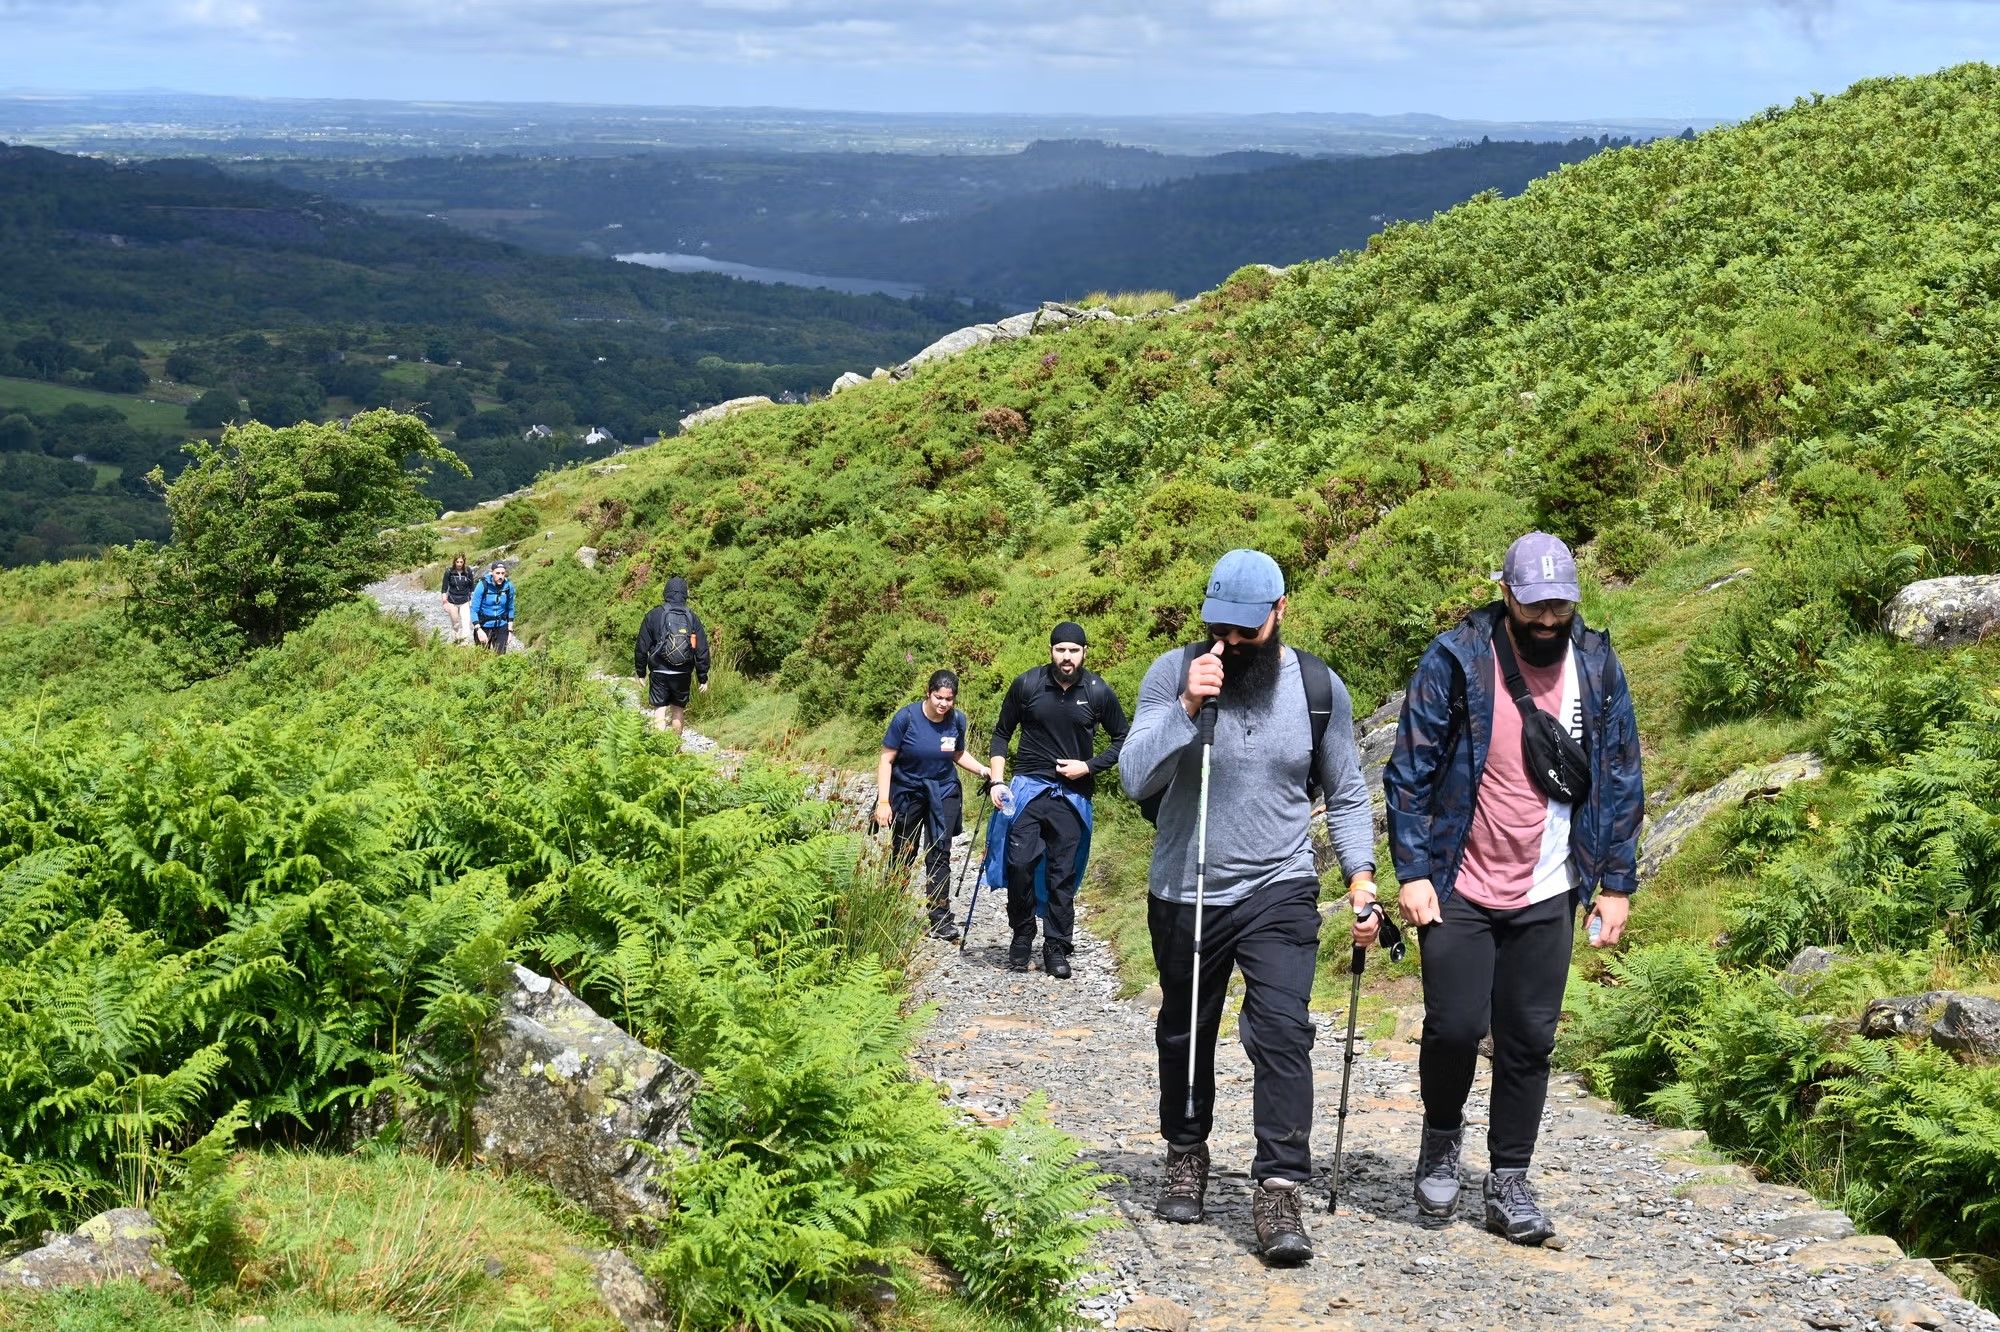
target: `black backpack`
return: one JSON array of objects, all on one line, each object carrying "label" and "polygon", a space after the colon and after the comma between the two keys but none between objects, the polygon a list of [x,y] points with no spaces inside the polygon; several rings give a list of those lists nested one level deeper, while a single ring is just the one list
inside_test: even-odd
[{"label": "black backpack", "polygon": [[698,636],[693,615],[687,608],[680,606],[666,606],[663,633],[650,652],[650,663],[658,670],[677,673],[692,670],[697,658]]},{"label": "black backpack", "polygon": [[[1317,656],[1300,648],[1292,647],[1298,659],[1307,702],[1311,729],[1311,748],[1306,789],[1309,797],[1318,795],[1318,775],[1324,737],[1332,711],[1332,681],[1330,668]],[[1213,642],[1187,644],[1182,653],[1177,694],[1185,691],[1188,671],[1194,659],[1213,649]],[[1148,823],[1157,826],[1158,813],[1172,782],[1136,802]]]}]

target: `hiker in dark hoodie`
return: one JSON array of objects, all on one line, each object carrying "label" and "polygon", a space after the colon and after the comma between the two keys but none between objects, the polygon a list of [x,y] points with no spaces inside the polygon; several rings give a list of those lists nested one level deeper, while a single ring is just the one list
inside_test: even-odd
[{"label": "hiker in dark hoodie", "polygon": [[666,581],[662,604],[653,608],[643,620],[635,646],[635,675],[650,687],[648,700],[657,728],[671,728],[678,736],[683,730],[685,709],[696,684],[705,694],[711,669],[711,652],[708,631],[689,605],[687,580],[675,574]]},{"label": "hiker in dark hoodie", "polygon": [[1458,1204],[1464,1104],[1473,1080],[1479,1041],[1490,1029],[1493,1043],[1485,1227],[1517,1243],[1540,1244],[1555,1232],[1526,1178],[1540,1125],[1578,910],[1588,908],[1592,946],[1615,945],[1625,928],[1644,806],[1639,733],[1625,676],[1606,634],[1584,625],[1575,558],[1559,538],[1535,531],[1514,541],[1504,558],[1502,602],[1475,611],[1428,646],[1410,683],[1384,780],[1389,833],[1403,917],[1420,931],[1425,1013],[1419,1068],[1424,1123],[1413,1188],[1420,1214],[1442,1224]]},{"label": "hiker in dark hoodie", "polygon": [[464,554],[460,553],[454,556],[441,581],[440,598],[451,620],[453,641],[471,642],[473,624],[470,605],[479,578],[469,565]]}]

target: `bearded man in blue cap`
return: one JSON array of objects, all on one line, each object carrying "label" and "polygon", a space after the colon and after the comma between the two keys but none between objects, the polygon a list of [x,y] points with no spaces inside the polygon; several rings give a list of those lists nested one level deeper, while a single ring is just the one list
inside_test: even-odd
[{"label": "bearded man in blue cap", "polygon": [[[1162,1134],[1169,1148],[1156,1215],[1183,1224],[1203,1218],[1214,1100],[1214,1050],[1230,973],[1240,968],[1245,985],[1238,1035],[1254,1069],[1253,1221],[1261,1254],[1273,1264],[1296,1264],[1312,1256],[1301,1213],[1302,1187],[1310,1176],[1314,1029],[1308,1007],[1318,951],[1320,883],[1310,838],[1315,789],[1324,795],[1329,832],[1356,910],[1374,901],[1372,815],[1353,737],[1351,700],[1345,686],[1323,661],[1280,641],[1286,601],[1282,572],[1264,552],[1238,549],[1225,554],[1214,568],[1202,607],[1204,640],[1159,656],[1145,676],[1119,765],[1124,790],[1144,808],[1156,808],[1157,833],[1149,873],[1148,926],[1164,999],[1156,1024]],[[1205,874],[1197,905],[1198,831],[1202,821],[1202,749],[1197,718],[1210,701],[1217,705],[1207,792]],[[1196,1044],[1191,1089],[1190,1037]],[[1200,913],[1197,987],[1196,916]]]}]

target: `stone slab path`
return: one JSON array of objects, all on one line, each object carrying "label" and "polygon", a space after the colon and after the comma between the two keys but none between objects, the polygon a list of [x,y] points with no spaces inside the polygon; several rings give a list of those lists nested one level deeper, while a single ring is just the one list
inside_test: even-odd
[{"label": "stone slab path", "polygon": [[[1082,1139],[1099,1166],[1125,1178],[1110,1194],[1125,1226],[1101,1236],[1096,1251],[1111,1289],[1087,1307],[1106,1326],[1161,1329],[1369,1329],[1519,1328],[2000,1329],[2000,1319],[1964,1300],[1928,1262],[1907,1259],[1889,1239],[1856,1235],[1848,1219],[1797,1190],[1757,1183],[1742,1167],[1702,1163],[1701,1135],[1663,1130],[1618,1112],[1565,1077],[1553,1084],[1535,1171],[1542,1197],[1559,1226],[1561,1247],[1516,1247],[1463,1218],[1442,1229],[1421,1229],[1408,1191],[1419,1119],[1415,1044],[1375,1042],[1356,1060],[1339,1216],[1326,1213],[1345,1024],[1345,1011],[1317,1014],[1315,1159],[1319,1166],[1305,1213],[1317,1256],[1301,1269],[1267,1269],[1257,1256],[1249,1211],[1251,1070],[1239,1044],[1227,1036],[1218,1055],[1218,1119],[1207,1221],[1187,1227],[1160,1222],[1150,1212],[1162,1178],[1152,1004],[1119,996],[1110,947],[1081,929],[1072,981],[1007,972],[1004,904],[984,895],[965,950],[927,941],[918,996],[939,1013],[915,1060],[972,1119],[1003,1123],[1033,1091],[1046,1091],[1055,1123]],[[1468,1114],[1466,1200],[1475,1204],[1484,1174],[1485,1060]]]}]

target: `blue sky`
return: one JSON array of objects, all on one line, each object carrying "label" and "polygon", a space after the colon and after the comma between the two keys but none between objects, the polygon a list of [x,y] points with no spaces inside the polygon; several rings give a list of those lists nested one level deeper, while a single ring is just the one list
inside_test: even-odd
[{"label": "blue sky", "polygon": [[1623,116],[1732,119],[1813,91],[1833,92],[1867,75],[1923,72],[1967,60],[2000,60],[2000,0],[1063,0],[0,0],[0,86],[61,90],[156,88],[248,95],[788,106],[869,110],[1094,112],[1425,111],[1466,118],[1549,119]]}]

